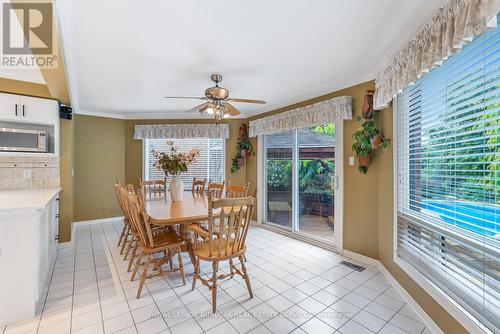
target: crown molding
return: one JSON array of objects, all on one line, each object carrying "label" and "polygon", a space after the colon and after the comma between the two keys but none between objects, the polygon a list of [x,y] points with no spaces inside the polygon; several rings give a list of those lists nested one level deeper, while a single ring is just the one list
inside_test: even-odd
[{"label": "crown molding", "polygon": [[75,113],[77,113],[79,106],[79,100],[77,78],[78,76],[76,67],[74,64],[74,50],[71,38],[70,37],[73,30],[73,21],[71,0],[53,0],[55,13],[57,18],[56,23],[59,35],[60,51],[62,53],[65,67],[65,74],[71,105]]}]

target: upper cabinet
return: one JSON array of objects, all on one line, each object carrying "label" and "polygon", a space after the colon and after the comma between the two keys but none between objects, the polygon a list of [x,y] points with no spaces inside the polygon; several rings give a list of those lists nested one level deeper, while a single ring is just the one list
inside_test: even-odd
[{"label": "upper cabinet", "polygon": [[0,93],[0,120],[9,121],[20,121],[32,123],[49,124],[56,124],[58,121],[58,102],[55,100],[47,99],[4,93]]},{"label": "upper cabinet", "polygon": [[[60,143],[60,131],[59,108],[59,104],[57,100],[41,98],[5,93],[0,93],[0,128],[4,127],[9,128],[17,128],[26,130],[41,130],[46,131],[47,149],[47,153],[59,155]],[[3,152],[0,148],[0,154],[28,154],[25,152],[11,152],[13,151]]]},{"label": "upper cabinet", "polygon": [[38,123],[51,124],[55,124],[59,119],[59,111],[58,113],[59,106],[58,101],[54,100],[37,98],[33,97],[21,96],[21,120]]},{"label": "upper cabinet", "polygon": [[21,115],[20,111],[21,105],[21,96],[17,95],[11,94],[0,93],[0,119],[12,121],[13,120],[20,120]]}]

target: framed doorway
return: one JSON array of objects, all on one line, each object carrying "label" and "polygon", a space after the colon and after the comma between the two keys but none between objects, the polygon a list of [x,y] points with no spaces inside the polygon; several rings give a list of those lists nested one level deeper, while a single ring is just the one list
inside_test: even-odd
[{"label": "framed doorway", "polygon": [[258,165],[258,188],[262,190],[259,198],[258,213],[258,219],[264,226],[304,240],[334,248],[338,251],[342,249],[343,155],[343,120],[338,122],[309,128],[292,130],[275,134],[259,136],[258,141],[259,160]]}]

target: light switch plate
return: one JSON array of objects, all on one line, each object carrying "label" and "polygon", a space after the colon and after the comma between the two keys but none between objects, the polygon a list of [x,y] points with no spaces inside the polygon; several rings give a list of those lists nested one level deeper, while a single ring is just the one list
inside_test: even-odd
[{"label": "light switch plate", "polygon": [[349,166],[354,166],[355,164],[355,157],[353,156],[349,156]]}]

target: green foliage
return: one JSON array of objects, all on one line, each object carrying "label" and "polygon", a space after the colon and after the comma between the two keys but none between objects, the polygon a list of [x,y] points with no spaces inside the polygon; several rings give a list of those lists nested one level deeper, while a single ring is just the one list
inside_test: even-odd
[{"label": "green foliage", "polygon": [[245,124],[240,125],[240,132],[237,143],[236,148],[236,155],[232,160],[231,171],[234,175],[238,171],[243,164],[246,158],[246,151],[249,155],[253,148],[248,136],[247,128]]},{"label": "green foliage", "polygon": [[267,175],[267,181],[268,187],[274,190],[287,190],[291,189],[292,162],[289,160],[267,160],[267,167],[266,171]]},{"label": "green foliage", "polygon": [[[418,149],[422,152],[421,167],[421,175],[416,175],[418,183],[429,185],[429,190],[425,191],[422,196],[431,199],[441,199],[442,195],[452,196],[458,199],[500,204],[500,180],[498,176],[500,163],[500,102],[494,102],[499,96],[487,92],[500,88],[500,85],[492,85],[488,91],[481,90],[471,96],[463,92],[464,98],[455,98],[455,102],[449,104],[444,113],[440,115],[439,126],[428,131],[429,139],[427,143],[419,144],[414,144],[414,150]],[[461,110],[467,110],[466,115]]]},{"label": "green foliage", "polygon": [[[381,141],[379,147],[385,149],[389,146],[390,140],[384,137],[376,127],[375,118],[379,113],[374,111],[372,114],[372,118],[365,121],[362,124],[359,128],[357,128],[353,134],[353,142],[352,149],[356,154],[357,158],[370,156],[373,150],[373,146],[372,141],[377,136],[381,136]],[[367,166],[358,166],[358,170],[364,174],[368,173],[367,172]],[[360,121],[363,119],[358,115],[357,120]]]}]

